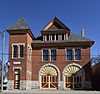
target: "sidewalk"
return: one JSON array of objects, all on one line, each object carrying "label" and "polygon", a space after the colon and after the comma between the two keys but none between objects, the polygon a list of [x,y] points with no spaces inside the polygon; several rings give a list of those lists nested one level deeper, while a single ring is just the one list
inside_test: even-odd
[{"label": "sidewalk", "polygon": [[[83,90],[41,90],[39,89],[39,90],[38,89],[37,90],[36,89],[35,90],[33,89],[33,90],[13,90],[13,91],[12,90],[9,90],[9,91],[7,90],[6,91],[3,91],[3,93],[2,94],[100,94],[100,91],[83,91]],[[0,94],[1,94],[1,93]]]}]

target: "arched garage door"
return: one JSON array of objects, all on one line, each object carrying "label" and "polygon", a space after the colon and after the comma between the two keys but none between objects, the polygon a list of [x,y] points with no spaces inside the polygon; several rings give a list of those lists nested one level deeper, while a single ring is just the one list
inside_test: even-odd
[{"label": "arched garage door", "polygon": [[64,79],[64,88],[67,89],[82,89],[83,84],[83,80],[84,76],[82,69],[75,65],[71,65],[65,68],[63,73]]},{"label": "arched garage door", "polygon": [[40,72],[40,84],[42,89],[57,89],[58,85],[58,74],[56,69],[52,66],[45,66],[45,68],[44,66]]}]

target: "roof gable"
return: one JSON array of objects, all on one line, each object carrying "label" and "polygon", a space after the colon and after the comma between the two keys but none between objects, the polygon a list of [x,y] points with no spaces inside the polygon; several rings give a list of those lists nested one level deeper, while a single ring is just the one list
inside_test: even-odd
[{"label": "roof gable", "polygon": [[50,21],[42,30],[43,31],[49,30],[60,29],[67,29],[69,32],[70,29],[66,26],[56,17]]},{"label": "roof gable", "polygon": [[18,30],[25,29],[29,29],[29,28],[24,17],[22,17],[18,20],[7,29],[8,30]]}]

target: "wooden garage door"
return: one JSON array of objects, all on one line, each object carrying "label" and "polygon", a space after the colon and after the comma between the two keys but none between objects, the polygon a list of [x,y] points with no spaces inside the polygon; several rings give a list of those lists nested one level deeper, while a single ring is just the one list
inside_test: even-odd
[{"label": "wooden garage door", "polygon": [[57,76],[54,76],[49,75],[45,76],[41,76],[42,80],[41,84],[42,82],[42,88],[57,88]]},{"label": "wooden garage door", "polygon": [[58,83],[58,81],[57,72],[55,68],[51,66],[46,66],[46,68],[45,66],[41,72],[41,88],[43,88],[46,89],[44,88],[49,89],[57,89]]},{"label": "wooden garage door", "polygon": [[63,73],[64,77],[64,84],[65,88],[74,89],[81,89],[82,88],[83,80],[84,75],[83,74],[82,70],[78,67],[74,65],[72,65],[67,67],[66,67],[64,71],[64,75]]},{"label": "wooden garage door", "polygon": [[70,77],[66,76],[65,79],[66,80],[65,84],[66,88],[75,89],[81,89],[82,87],[82,77],[80,76],[72,76]]}]

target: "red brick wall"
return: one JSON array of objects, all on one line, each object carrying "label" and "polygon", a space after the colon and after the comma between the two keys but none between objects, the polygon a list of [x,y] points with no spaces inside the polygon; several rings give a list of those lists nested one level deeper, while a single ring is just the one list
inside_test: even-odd
[{"label": "red brick wall", "polygon": [[[9,52],[10,56],[9,54],[9,59],[11,63],[11,67],[10,65],[8,75],[8,80],[13,80],[14,78],[14,72],[13,67],[22,67],[22,69],[20,73],[21,73],[21,80],[29,79],[28,78],[27,71],[33,72],[32,73],[32,80],[38,80],[39,76],[39,71],[42,66],[49,63],[56,65],[59,68],[61,76],[60,74],[60,76],[62,81],[62,73],[65,66],[72,63],[76,63],[80,65],[84,68],[86,75],[85,74],[86,80],[91,80],[91,70],[90,55],[90,48],[82,48],[81,53],[81,59],[83,60],[79,61],[74,61],[74,60],[71,62],[66,61],[66,54],[65,49],[64,47],[60,48],[57,49],[57,60],[54,62],[42,62],[42,53],[41,49],[43,48],[34,48],[32,51],[32,60],[31,62],[27,60],[27,49],[29,44],[31,46],[32,41],[33,41],[31,37],[30,38],[29,34],[22,34],[18,35],[10,35],[9,38]],[[12,43],[25,43],[24,55],[24,59],[12,59],[11,54],[12,54],[11,51],[12,53],[11,47]],[[18,61],[22,62],[22,63],[18,65],[19,64],[13,64],[13,62],[20,62]]]},{"label": "red brick wall", "polygon": [[[30,61],[28,60],[26,61],[27,63],[26,63],[26,71],[29,71],[32,72],[32,60]],[[28,45],[31,46],[31,43],[32,43],[32,38],[29,36],[29,34],[26,35],[27,36],[27,44],[26,44],[28,49]],[[26,72],[26,79],[28,79],[29,78]],[[27,51],[29,51],[27,50]],[[31,47],[32,48],[32,47]],[[28,53],[28,52],[27,53]]]},{"label": "red brick wall", "polygon": [[[9,35],[9,58],[11,65],[9,68],[8,75],[8,80],[13,80],[14,78],[14,72],[13,67],[22,67],[22,70],[20,72],[20,80],[23,80],[28,79],[27,74],[26,76],[27,72],[27,71],[31,71],[31,61],[30,63],[27,59],[27,51],[28,43],[31,47],[32,40],[28,33],[26,34],[22,34],[18,35],[20,34],[13,35]],[[24,52],[24,58],[23,59],[17,58],[19,59],[12,59],[12,54],[11,56],[12,52],[12,43],[25,43]],[[13,64],[13,62],[21,62],[21,64]]]},{"label": "red brick wall", "polygon": [[33,77],[32,75],[32,80],[38,80],[39,76],[39,71],[42,66],[46,64],[50,63],[55,65],[59,68],[61,76],[60,74],[60,76],[62,81],[62,73],[65,66],[74,62],[75,63],[79,64],[79,65],[83,66],[84,70],[85,68],[86,75],[86,79],[89,80],[90,80],[91,76],[90,72],[91,74],[91,70],[90,67],[91,69],[90,62],[90,48],[83,48],[81,52],[81,56],[82,60],[80,61],[76,61],[68,62],[66,61],[66,57],[65,48],[58,48],[57,51],[57,60],[54,62],[42,62],[42,52],[40,47],[39,49],[33,50],[33,56],[32,60],[33,58],[32,62],[33,60],[32,65],[32,73]]}]

